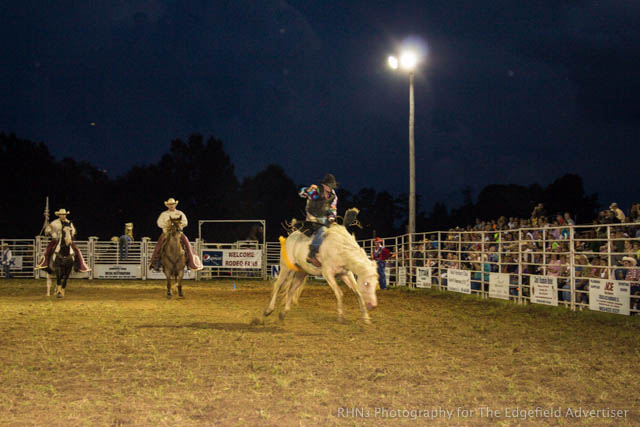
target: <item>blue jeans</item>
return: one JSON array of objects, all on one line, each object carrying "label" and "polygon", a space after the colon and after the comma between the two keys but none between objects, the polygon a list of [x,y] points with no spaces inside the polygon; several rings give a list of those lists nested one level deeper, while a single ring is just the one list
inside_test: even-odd
[{"label": "blue jeans", "polygon": [[380,289],[386,289],[386,279],[385,270],[386,262],[382,260],[378,260],[377,262],[376,260],[377,265],[377,269],[379,277],[379,281]]},{"label": "blue jeans", "polygon": [[10,266],[8,263],[7,265],[3,265],[4,275],[6,279],[10,278],[12,277],[10,271]]},{"label": "blue jeans", "polygon": [[310,250],[309,257],[312,258],[318,253],[319,249],[320,246],[324,239],[324,235],[325,227],[323,226],[317,229],[313,236],[312,241],[310,245]]}]

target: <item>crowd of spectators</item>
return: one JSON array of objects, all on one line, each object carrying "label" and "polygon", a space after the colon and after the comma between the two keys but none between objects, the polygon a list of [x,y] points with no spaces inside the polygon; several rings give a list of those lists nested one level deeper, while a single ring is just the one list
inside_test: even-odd
[{"label": "crowd of spectators", "polygon": [[569,211],[549,216],[540,202],[534,209],[529,218],[501,217],[494,221],[482,221],[476,218],[475,225],[457,227],[441,233],[424,233],[410,251],[408,244],[399,245],[392,258],[399,265],[411,268],[429,266],[434,283],[447,286],[446,269],[462,269],[471,271],[471,286],[474,291],[488,291],[490,272],[510,273],[510,294],[529,296],[530,275],[545,275],[557,277],[559,293],[558,300],[562,302],[571,302],[571,277],[576,291],[574,301],[580,304],[588,304],[589,278],[613,279],[631,281],[631,294],[639,297],[631,300],[631,308],[640,310],[640,205],[635,203],[627,215],[614,203],[599,214],[597,219],[590,224],[577,225]]}]

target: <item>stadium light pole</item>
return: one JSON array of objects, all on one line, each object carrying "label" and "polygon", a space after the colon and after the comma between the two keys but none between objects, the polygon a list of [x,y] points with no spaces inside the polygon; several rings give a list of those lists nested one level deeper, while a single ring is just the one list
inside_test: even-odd
[{"label": "stadium light pole", "polygon": [[405,51],[400,55],[399,59],[394,56],[389,56],[388,61],[388,65],[395,70],[400,68],[409,72],[409,182],[409,217],[408,232],[411,237],[415,232],[415,204],[416,200],[415,185],[415,160],[414,137],[414,71],[418,61],[418,57],[416,53],[411,51]]}]

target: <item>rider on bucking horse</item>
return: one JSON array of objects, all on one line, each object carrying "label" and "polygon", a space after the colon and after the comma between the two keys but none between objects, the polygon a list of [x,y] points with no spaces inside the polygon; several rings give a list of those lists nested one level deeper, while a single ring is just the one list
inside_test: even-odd
[{"label": "rider on bucking horse", "polygon": [[[55,214],[58,218],[50,223],[45,230],[45,234],[51,236],[51,240],[46,249],[44,257],[36,267],[36,269],[44,269],[48,268],[51,256],[58,244],[60,238],[62,238],[62,231],[64,226],[70,226],[72,238],[76,236],[76,230],[73,224],[67,217],[70,213],[63,208],[55,212]],[[81,272],[89,272],[91,270],[86,264],[82,254],[77,248],[74,242],[72,242],[71,247],[75,256],[74,266],[76,271]]]},{"label": "rider on bucking horse", "polygon": [[[162,248],[166,240],[168,226],[171,218],[176,218],[181,216],[181,228],[188,226],[188,219],[184,212],[176,209],[178,201],[173,198],[170,198],[164,203],[168,210],[161,213],[157,220],[157,226],[164,231],[159,238],[153,252],[150,264],[152,269],[157,271],[161,271],[161,258]],[[187,264],[189,269],[196,271],[202,270],[203,268],[201,261],[196,255],[188,239],[184,233],[181,233],[181,242],[184,248],[187,258]]]},{"label": "rider on bucking horse", "polygon": [[324,229],[336,221],[337,213],[337,196],[335,190],[339,185],[332,174],[326,174],[321,182],[319,186],[314,184],[300,189],[299,193],[300,197],[306,198],[306,215],[305,224],[302,232],[308,235],[313,235],[312,241],[309,247],[309,252],[307,261],[317,267],[322,266],[316,257],[324,237]]}]

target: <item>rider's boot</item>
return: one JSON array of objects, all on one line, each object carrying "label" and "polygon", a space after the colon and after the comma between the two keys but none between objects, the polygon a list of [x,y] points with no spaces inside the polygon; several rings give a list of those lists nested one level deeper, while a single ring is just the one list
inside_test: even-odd
[{"label": "rider's boot", "polygon": [[316,256],[317,254],[317,248],[316,248],[312,245],[310,245],[309,249],[309,253],[306,261],[314,266],[319,268],[321,267],[321,263],[319,261]]}]

